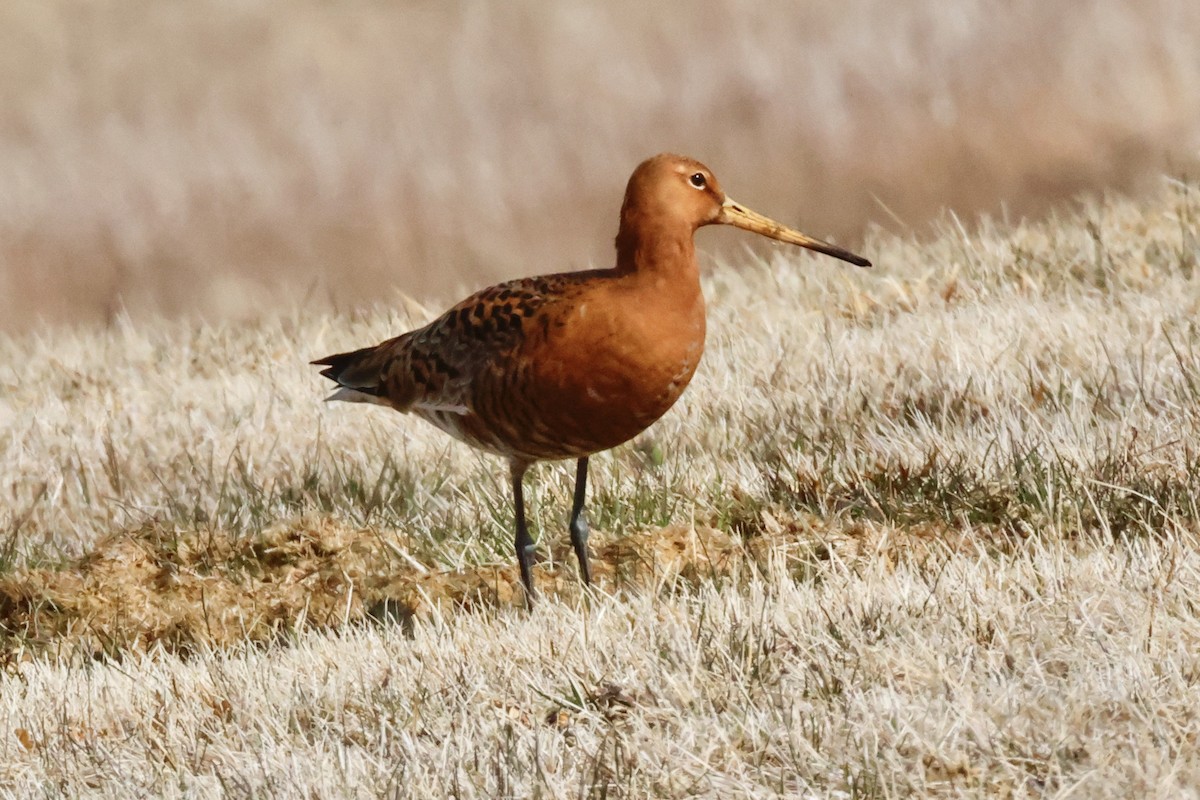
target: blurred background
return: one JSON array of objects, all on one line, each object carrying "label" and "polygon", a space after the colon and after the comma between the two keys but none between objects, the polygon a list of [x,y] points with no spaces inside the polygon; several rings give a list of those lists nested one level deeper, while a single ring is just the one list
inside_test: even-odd
[{"label": "blurred background", "polygon": [[[685,5],[630,2],[264,1],[15,0],[0,5],[0,331],[61,322],[104,322],[119,314],[242,318],[290,302],[348,306],[398,299],[398,292],[440,301],[505,276],[610,265],[618,209],[627,175],[643,157],[668,149],[705,160],[739,201],[808,232],[856,247],[872,225],[921,233],[947,207],[969,221],[981,213],[1033,218],[1081,192],[1148,192],[1167,174],[1195,174],[1200,155],[1200,3],[1192,0],[854,0],[795,2],[700,0]],[[705,232],[701,249],[717,255],[760,245],[735,233]]]}]

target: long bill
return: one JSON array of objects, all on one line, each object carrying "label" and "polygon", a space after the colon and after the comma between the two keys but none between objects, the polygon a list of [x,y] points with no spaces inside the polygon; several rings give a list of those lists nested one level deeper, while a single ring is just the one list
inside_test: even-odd
[{"label": "long bill", "polygon": [[870,261],[847,250],[808,236],[749,209],[726,197],[716,221],[723,224],[729,224],[770,238],[804,247],[834,257],[861,267],[871,267]]}]

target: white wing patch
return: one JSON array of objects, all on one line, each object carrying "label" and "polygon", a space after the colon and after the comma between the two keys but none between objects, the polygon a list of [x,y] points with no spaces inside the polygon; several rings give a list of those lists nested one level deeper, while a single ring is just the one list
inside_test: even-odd
[{"label": "white wing patch", "polygon": [[325,398],[325,402],[332,402],[336,401],[358,403],[368,403],[386,406],[390,405],[385,399],[378,396],[362,392],[349,387],[341,387]]},{"label": "white wing patch", "polygon": [[413,404],[413,408],[431,412],[451,413],[464,416],[470,411],[465,405],[459,404],[440,403],[430,402],[417,402]]}]

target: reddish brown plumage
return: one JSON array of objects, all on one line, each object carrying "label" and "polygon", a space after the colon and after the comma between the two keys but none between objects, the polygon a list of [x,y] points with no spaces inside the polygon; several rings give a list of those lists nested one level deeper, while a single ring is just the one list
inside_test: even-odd
[{"label": "reddish brown plumage", "polygon": [[518,512],[518,553],[527,590],[532,590],[528,568],[520,486],[525,469],[536,460],[581,459],[571,533],[586,578],[586,525],[577,537],[588,455],[619,445],[643,431],[671,407],[689,383],[702,355],[705,335],[705,310],[693,244],[693,233],[703,225],[726,222],[867,266],[865,260],[772,222],[728,200],[707,167],[691,159],[664,153],[641,163],[630,178],[621,211],[615,268],[521,279],[489,287],[464,300],[424,327],[363,350],[329,356],[314,363],[329,367],[321,373],[342,387],[330,399],[369,401],[414,413],[467,443],[510,459]]}]

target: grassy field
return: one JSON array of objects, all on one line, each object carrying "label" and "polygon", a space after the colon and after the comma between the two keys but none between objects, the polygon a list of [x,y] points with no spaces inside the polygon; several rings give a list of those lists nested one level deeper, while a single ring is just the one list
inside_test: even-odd
[{"label": "grassy field", "polygon": [[1086,190],[1147,191],[1160,174],[1196,174],[1200,151],[1200,5],[1193,0],[960,0],[950,9],[939,0],[786,3],[704,0],[682,14],[675,6],[637,2],[396,2],[292,0],[285,15],[269,2],[114,0],[17,0],[0,5],[0,330],[27,330],[39,323],[187,314],[212,318],[256,317],[264,306],[332,298],[343,306],[402,290],[419,298],[532,272],[607,265],[621,192],[632,166],[657,151],[682,151],[712,165],[735,197],[812,232],[857,247],[870,222],[920,232],[945,207],[963,214],[1036,215]]},{"label": "grassy field", "polygon": [[[1149,199],[1086,201],[1036,224],[963,226],[946,216],[929,242],[875,232],[861,247],[878,268],[861,272],[782,247],[729,260],[705,276],[711,312],[709,352],[682,403],[640,440],[595,459],[592,508],[599,590],[582,597],[564,537],[571,476],[561,465],[538,468],[532,502],[546,560],[537,570],[547,598],[530,614],[519,606],[504,468],[420,423],[377,408],[326,406],[308,357],[383,337],[428,318],[415,303],[345,313],[304,305],[250,322],[133,324],[55,329],[0,338],[0,658],[0,793],[63,796],[814,796],[1194,797],[1200,787],[1200,447],[1200,186],[1163,179]],[[703,230],[701,248],[737,233]]]},{"label": "grassy field", "polygon": [[[685,16],[666,3],[410,2],[194,2],[24,0],[0,5],[0,797],[1200,797],[1200,153],[1200,5],[1191,0],[766,3],[701,1]],[[581,592],[565,534],[573,471],[542,464],[527,483],[545,601],[527,612],[518,586],[506,468],[416,421],[376,408],[329,406],[309,358],[378,340],[424,322],[457,292],[504,277],[610,263],[618,202],[631,167],[661,149],[707,160],[733,196],[774,217],[862,252],[878,265],[866,272],[719,229],[699,233],[710,314],[708,353],[682,402],[636,442],[593,459],[590,506],[596,592]]]}]

